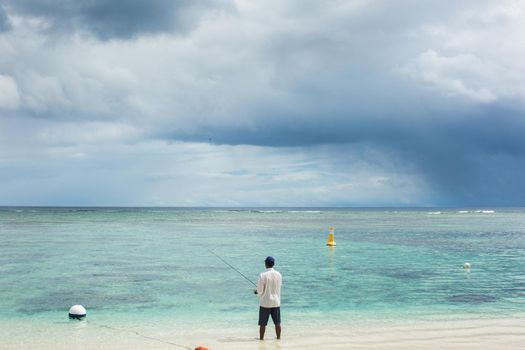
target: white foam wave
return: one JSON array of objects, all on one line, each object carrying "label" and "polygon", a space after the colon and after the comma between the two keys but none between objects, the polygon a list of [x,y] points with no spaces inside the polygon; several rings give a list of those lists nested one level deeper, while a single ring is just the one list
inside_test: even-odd
[{"label": "white foam wave", "polygon": [[221,213],[242,212],[256,213],[271,214],[289,213],[296,214],[317,214],[323,212],[319,210],[267,210],[245,209],[230,209],[228,210],[215,210],[212,212],[217,213]]}]

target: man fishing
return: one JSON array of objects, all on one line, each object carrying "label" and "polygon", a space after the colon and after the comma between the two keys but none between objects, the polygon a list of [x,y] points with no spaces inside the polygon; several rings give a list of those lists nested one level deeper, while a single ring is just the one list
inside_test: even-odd
[{"label": "man fishing", "polygon": [[273,269],[276,260],[269,255],[265,260],[266,271],[260,274],[257,286],[257,289],[253,292],[258,295],[260,300],[259,316],[260,336],[260,340],[264,339],[266,325],[270,315],[275,326],[275,328],[277,339],[280,339],[281,331],[280,302],[282,279],[281,273]]}]

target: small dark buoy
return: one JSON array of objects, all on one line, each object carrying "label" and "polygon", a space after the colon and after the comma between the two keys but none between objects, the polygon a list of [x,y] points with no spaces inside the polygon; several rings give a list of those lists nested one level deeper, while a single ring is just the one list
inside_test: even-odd
[{"label": "small dark buoy", "polygon": [[73,305],[69,310],[69,318],[73,319],[77,319],[79,320],[85,317],[86,315],[86,309],[81,305]]}]

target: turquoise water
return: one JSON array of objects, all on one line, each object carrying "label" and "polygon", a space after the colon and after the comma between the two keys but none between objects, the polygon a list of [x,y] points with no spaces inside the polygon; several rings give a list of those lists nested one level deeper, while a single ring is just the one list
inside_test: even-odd
[{"label": "turquoise water", "polygon": [[[525,209],[500,209],[490,213],[452,209],[427,210],[391,209],[228,209],[86,208],[0,208],[0,320],[65,320],[70,305],[81,304],[87,308],[89,320],[131,320],[138,323],[162,319],[183,324],[256,324],[258,304],[250,283],[212,254],[211,249],[255,282],[267,255],[276,257],[276,269],[283,273],[283,322],[315,321],[417,317],[448,317],[455,314],[498,317],[523,312],[525,303]],[[335,226],[336,249],[325,246],[329,225]],[[470,271],[462,269],[466,261],[472,264]]]}]

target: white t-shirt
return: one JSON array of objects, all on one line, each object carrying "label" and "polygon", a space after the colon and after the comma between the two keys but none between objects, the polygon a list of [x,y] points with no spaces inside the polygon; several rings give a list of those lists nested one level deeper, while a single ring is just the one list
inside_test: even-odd
[{"label": "white t-shirt", "polygon": [[281,292],[282,277],[280,273],[272,268],[267,268],[266,271],[260,274],[257,286],[257,292],[260,299],[260,306],[267,308],[278,307],[280,306]]}]

